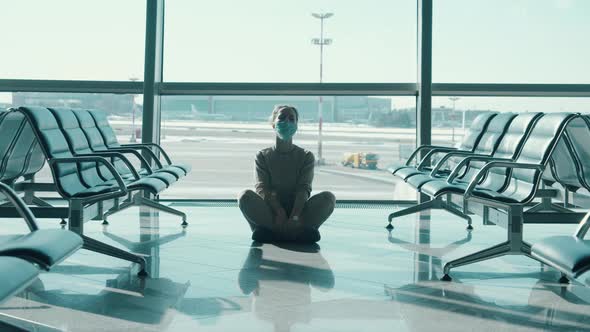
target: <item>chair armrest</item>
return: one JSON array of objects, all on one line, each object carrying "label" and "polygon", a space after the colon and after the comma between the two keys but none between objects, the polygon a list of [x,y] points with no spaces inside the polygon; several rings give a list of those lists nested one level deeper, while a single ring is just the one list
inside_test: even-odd
[{"label": "chair armrest", "polygon": [[[139,143],[135,144],[124,144],[120,146],[124,147],[149,148],[152,152],[153,154],[153,150],[150,149],[152,148],[156,148],[162,155],[166,161],[168,165],[172,165],[172,162],[168,155],[163,148],[159,145],[155,143]],[[155,160],[159,160],[154,153]],[[161,163],[160,166],[161,168]]]},{"label": "chair armrest", "polygon": [[161,162],[158,157],[150,147],[146,146],[133,146],[129,144],[127,145],[121,145],[120,147],[116,148],[109,148],[109,150],[126,149],[124,150],[130,149],[143,151],[145,152],[153,159],[155,164],[158,169],[160,169],[163,167]]},{"label": "chair armrest", "polygon": [[154,172],[148,162],[143,155],[136,150],[131,148],[128,149],[124,148],[108,148],[108,150],[96,150],[95,153],[102,153],[115,152],[125,154],[131,154],[135,156],[140,162],[142,167],[146,169],[150,175]]},{"label": "chair armrest", "polygon": [[447,147],[430,145],[421,145],[420,147],[416,148],[408,158],[406,162],[406,166],[410,166],[412,160],[417,157],[418,153],[423,150],[428,149],[432,150],[433,149],[445,149],[456,150],[455,148],[451,148]]},{"label": "chair armrest", "polygon": [[[452,151],[445,154],[437,164],[436,164],[431,173],[431,175],[436,175],[437,173],[440,169],[445,164],[447,160],[454,156],[484,156],[488,157],[490,155],[476,154],[472,153],[474,152],[467,151],[463,151],[459,150],[457,151]],[[425,165],[423,166],[419,165],[417,170],[422,170],[422,167],[426,166]]]},{"label": "chair armrest", "polygon": [[432,156],[439,153],[445,153],[462,151],[455,148],[445,147],[438,147],[440,148],[431,149],[420,161],[418,165],[419,168],[422,169],[427,166],[427,162],[430,161]]},{"label": "chair armrest", "polygon": [[458,165],[452,171],[447,178],[447,183],[452,183],[459,174],[462,168],[466,166],[469,163],[473,161],[499,161],[512,162],[512,159],[504,158],[495,158],[491,156],[473,155],[474,156],[469,156],[460,161]]},{"label": "chair armrest", "polygon": [[474,189],[479,182],[491,168],[496,168],[503,167],[501,168],[520,169],[534,169],[539,171],[543,171],[545,167],[544,165],[538,164],[521,163],[501,161],[492,161],[483,166],[482,168],[470,182],[464,194],[464,198],[465,200],[469,199],[472,195]]},{"label": "chair armrest", "polygon": [[123,180],[112,164],[106,159],[102,157],[94,155],[89,156],[80,156],[60,158],[54,158],[49,160],[49,163],[52,167],[54,164],[67,163],[74,163],[78,164],[82,162],[94,162],[102,164],[111,172],[118,185],[120,193],[124,195],[127,194],[127,188]]},{"label": "chair armrest", "polygon": [[75,156],[86,157],[90,157],[94,156],[105,157],[117,158],[121,160],[123,162],[133,175],[136,180],[140,180],[140,176],[139,174],[135,168],[131,163],[122,153],[118,152],[101,151],[97,151],[90,154],[78,154]]},{"label": "chair armrest", "polygon": [[16,209],[20,216],[24,219],[28,226],[31,232],[35,231],[39,229],[36,223],[36,219],[31,211],[22,200],[21,198],[17,196],[13,190],[7,185],[1,182],[0,183],[0,191]]}]

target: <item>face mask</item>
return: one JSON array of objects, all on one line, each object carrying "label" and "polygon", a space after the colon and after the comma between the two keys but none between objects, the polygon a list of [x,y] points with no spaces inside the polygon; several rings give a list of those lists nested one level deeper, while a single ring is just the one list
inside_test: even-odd
[{"label": "face mask", "polygon": [[277,122],[275,125],[275,130],[277,134],[278,137],[283,140],[287,140],[291,139],[296,132],[297,130],[297,123],[286,121],[280,121],[282,122]]}]

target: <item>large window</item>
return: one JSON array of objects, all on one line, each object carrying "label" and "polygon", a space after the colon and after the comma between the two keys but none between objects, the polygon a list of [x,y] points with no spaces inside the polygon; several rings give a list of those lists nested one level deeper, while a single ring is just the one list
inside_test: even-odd
[{"label": "large window", "polygon": [[590,30],[590,1],[580,0],[446,0],[434,2],[433,33],[433,82],[450,83],[460,82],[473,83],[590,83],[590,45],[587,41]]},{"label": "large window", "polygon": [[170,0],[166,2],[165,34],[164,79],[168,81],[217,82],[317,82],[319,77],[320,47],[312,43],[312,39],[320,37],[320,19],[312,17],[312,13],[333,13],[331,17],[324,19],[324,37],[333,41],[324,46],[323,82],[416,82],[416,0],[331,1],[323,0],[258,0],[246,1],[224,0],[212,1]]},{"label": "large window", "polygon": [[[318,160],[318,97],[258,96],[168,96],[163,98],[162,125],[162,144],[175,159],[192,164],[194,170],[189,176],[163,193],[162,198],[235,198],[243,189],[252,189],[254,185],[254,158],[257,151],[274,144],[274,134],[267,118],[276,104],[293,104],[300,112],[299,129],[293,143],[313,152]],[[375,97],[357,96],[343,97],[325,96],[323,100],[322,156],[325,165],[316,166],[313,192],[330,190],[340,199],[415,199],[415,194],[384,169],[391,164],[405,160],[415,147],[415,97]],[[359,164],[346,158],[355,153],[368,155],[364,163]],[[376,169],[371,169],[370,160],[372,155],[378,157]]]},{"label": "large window", "polygon": [[27,0],[3,1],[0,7],[0,44],[2,48],[0,59],[0,79],[46,79],[69,80],[124,80],[135,79],[142,80],[143,76],[146,0],[127,0],[123,1],[109,0],[94,1],[88,0],[55,0],[49,1]]}]

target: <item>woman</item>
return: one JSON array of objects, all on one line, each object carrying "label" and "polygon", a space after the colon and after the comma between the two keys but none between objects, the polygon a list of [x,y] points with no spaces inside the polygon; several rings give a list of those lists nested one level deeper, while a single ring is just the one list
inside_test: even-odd
[{"label": "woman", "polygon": [[293,106],[281,105],[274,108],[270,118],[272,126],[276,134],[276,141],[274,146],[262,150],[257,153],[255,162],[256,192],[249,190],[242,192],[239,197],[239,206],[253,232],[252,239],[259,242],[292,241],[311,243],[320,241],[319,227],[332,214],[335,204],[335,196],[329,192],[322,192],[310,198],[311,194],[315,160],[312,153],[293,144],[292,139],[297,130],[298,112]]}]

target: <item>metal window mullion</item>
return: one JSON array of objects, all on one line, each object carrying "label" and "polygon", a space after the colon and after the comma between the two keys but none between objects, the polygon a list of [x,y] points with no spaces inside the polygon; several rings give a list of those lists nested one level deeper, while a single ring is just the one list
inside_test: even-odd
[{"label": "metal window mullion", "polygon": [[[163,83],[155,83],[155,91],[163,95],[320,95],[355,95],[378,96],[414,96],[418,95],[416,83],[323,83],[320,87],[315,83],[211,83],[189,82],[184,83],[167,82]],[[517,84],[471,83],[432,83],[432,96],[439,96],[508,97],[590,97],[590,84]],[[117,81],[57,80],[9,79],[0,79],[0,92],[95,93],[128,94],[139,94],[143,92],[143,82]]]},{"label": "metal window mullion", "polygon": [[469,96],[480,97],[484,96],[495,97],[590,97],[590,84],[510,84],[488,83],[432,83],[432,94],[438,96]]},{"label": "metal window mullion", "polygon": [[417,92],[417,88],[415,83],[324,83],[320,84],[316,83],[246,83],[199,83],[189,82],[185,83],[171,82],[166,82],[158,84],[158,92],[162,95],[292,95],[307,96],[326,95],[330,96],[349,95],[378,96],[415,96]]},{"label": "metal window mullion", "polygon": [[[417,0],[417,25],[418,29],[417,38],[417,47],[418,53],[417,60],[418,74],[417,79],[418,87],[418,91],[416,107],[416,146],[427,145],[431,144],[432,139],[431,134],[432,130],[431,126],[432,122],[432,24],[432,18],[433,0]],[[427,195],[421,194],[417,194],[417,201],[421,203],[431,199]]]},{"label": "metal window mullion", "polygon": [[147,0],[146,14],[145,47],[144,78],[143,92],[142,139],[142,143],[159,143],[160,105],[160,97],[156,85],[162,82],[163,50],[164,16],[164,0]]},{"label": "metal window mullion", "polygon": [[91,81],[69,80],[40,80],[18,79],[0,79],[0,92],[44,92],[67,93],[102,93],[125,94],[138,94],[143,92],[143,82],[115,81]]}]

